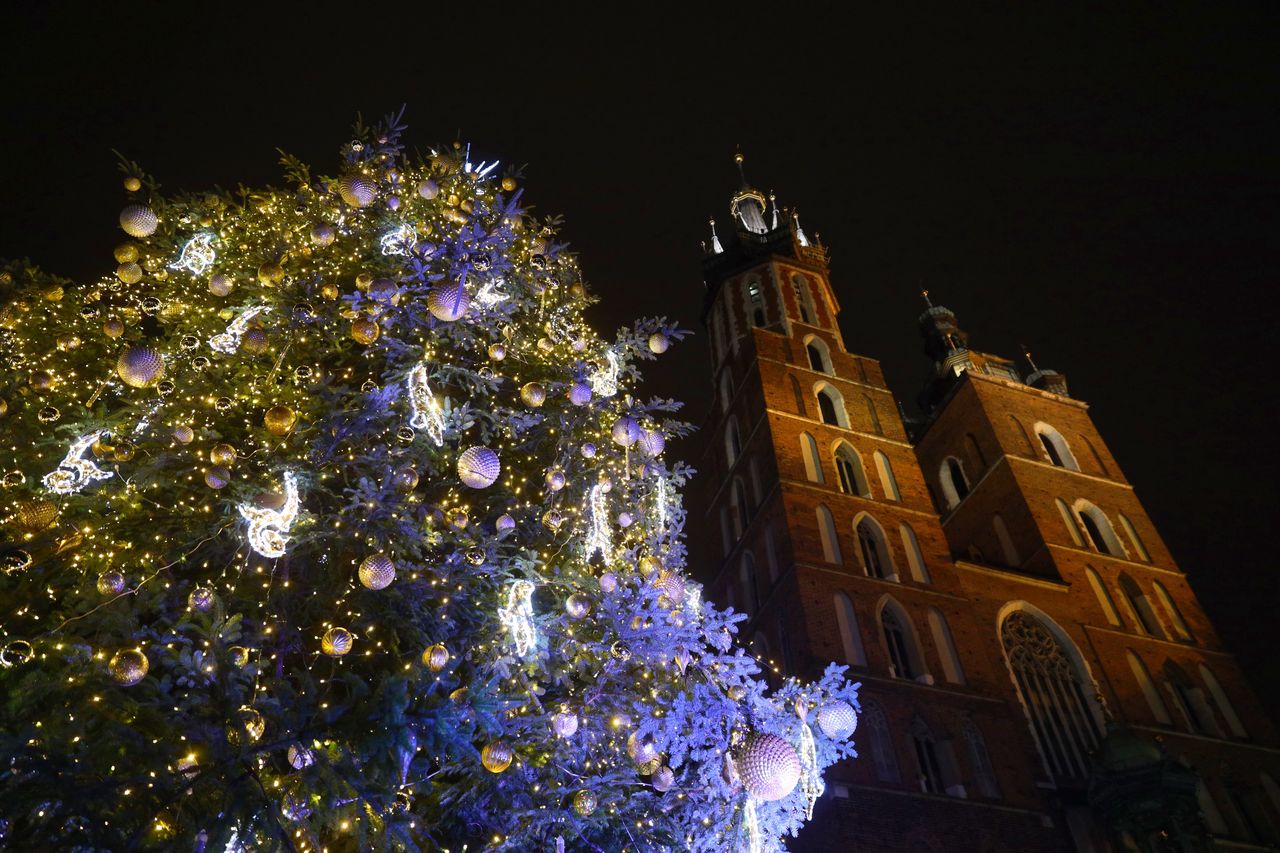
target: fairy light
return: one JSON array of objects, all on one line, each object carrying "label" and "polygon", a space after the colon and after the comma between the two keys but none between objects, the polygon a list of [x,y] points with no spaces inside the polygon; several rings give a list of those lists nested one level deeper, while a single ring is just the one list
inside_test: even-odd
[{"label": "fairy light", "polygon": [[278,510],[268,509],[241,503],[237,508],[240,514],[249,522],[248,537],[250,544],[256,552],[265,557],[276,558],[284,556],[290,529],[296,519],[300,505],[295,474],[289,470],[283,477],[285,499],[283,507]]},{"label": "fairy light", "polygon": [[618,391],[618,380],[620,369],[619,357],[614,349],[610,348],[605,351],[607,365],[601,369],[593,373],[590,378],[590,384],[595,395],[602,397],[611,397],[616,395]]},{"label": "fairy light", "polygon": [[403,224],[382,235],[379,241],[382,256],[405,256],[410,254],[416,241],[416,233],[411,225]]},{"label": "fairy light", "polygon": [[532,594],[535,586],[527,580],[515,580],[508,588],[506,607],[498,609],[498,617],[509,633],[511,642],[518,656],[523,657],[537,644],[537,632],[533,619]]},{"label": "fairy light", "polygon": [[811,820],[816,801],[823,793],[825,788],[817,758],[817,751],[812,730],[803,715],[801,721],[799,758],[801,763],[801,773],[800,786],[807,803],[806,817]]},{"label": "fairy light", "polygon": [[177,260],[169,266],[174,269],[186,269],[194,275],[199,275],[205,272],[216,260],[217,255],[212,245],[215,238],[214,234],[210,232],[202,232],[193,236],[183,247]]},{"label": "fairy light", "polygon": [[421,361],[411,370],[408,382],[410,404],[412,412],[410,424],[413,428],[426,430],[429,436],[436,446],[442,446],[444,440],[445,422],[441,406],[429,384],[426,363]]},{"label": "fairy light", "polygon": [[99,430],[81,437],[72,443],[66,455],[56,470],[46,475],[42,481],[49,491],[63,495],[78,492],[91,482],[112,477],[112,472],[102,470],[92,461],[82,457],[106,430]]},{"label": "fairy light", "polygon": [[499,279],[487,281],[477,293],[475,297],[478,302],[485,307],[490,308],[508,299],[510,295],[501,289],[504,282],[500,277]]},{"label": "fairy light", "polygon": [[241,337],[254,317],[271,309],[267,306],[259,305],[246,310],[229,325],[224,332],[209,338],[210,347],[216,351],[226,354],[232,354],[236,352],[240,344]]},{"label": "fairy light", "polygon": [[612,557],[613,546],[611,521],[609,520],[605,484],[598,483],[590,490],[589,505],[589,525],[586,545],[588,555],[599,553],[607,559]]},{"label": "fairy light", "polygon": [[744,824],[748,838],[748,847],[749,853],[762,853],[763,845],[754,798],[748,797],[744,809]]}]

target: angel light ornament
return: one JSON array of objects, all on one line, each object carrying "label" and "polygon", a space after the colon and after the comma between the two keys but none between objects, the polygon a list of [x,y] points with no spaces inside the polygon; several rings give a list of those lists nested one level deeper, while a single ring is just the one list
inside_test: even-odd
[{"label": "angel light ornament", "polygon": [[412,369],[408,381],[409,396],[412,413],[409,425],[417,429],[425,430],[436,446],[443,446],[445,423],[441,405],[429,385],[426,364],[422,361]]},{"label": "angel light ornament", "polygon": [[534,590],[534,584],[526,580],[517,580],[512,583],[508,590],[506,607],[499,609],[498,616],[509,633],[511,641],[517,654],[523,658],[537,643],[536,627],[533,621],[532,594]]},{"label": "angel light ornament", "polygon": [[619,356],[612,348],[605,350],[607,365],[595,372],[590,377],[591,390],[598,396],[605,397],[611,397],[617,394],[618,388],[618,378],[620,370]]},{"label": "angel light ornament", "polygon": [[210,347],[216,351],[225,354],[234,354],[239,347],[241,339],[251,320],[259,314],[270,310],[268,306],[260,305],[248,309],[230,323],[225,331],[209,339]]},{"label": "angel light ornament", "polygon": [[285,494],[284,505],[279,509],[269,509],[246,504],[237,505],[238,511],[249,522],[248,541],[255,551],[264,557],[275,558],[284,556],[289,538],[288,533],[297,516],[300,505],[295,474],[291,471],[284,473],[283,482]]},{"label": "angel light ornament", "polygon": [[194,275],[200,275],[210,267],[216,261],[216,252],[212,246],[215,236],[212,232],[203,232],[195,235],[184,245],[176,262],[170,266],[174,269],[185,269]]},{"label": "angel light ornament", "polygon": [[84,486],[93,481],[111,477],[113,473],[99,469],[92,460],[82,458],[100,436],[104,434],[105,430],[100,430],[81,437],[73,443],[57,469],[44,477],[42,481],[49,490],[57,494],[68,494],[80,491]]}]

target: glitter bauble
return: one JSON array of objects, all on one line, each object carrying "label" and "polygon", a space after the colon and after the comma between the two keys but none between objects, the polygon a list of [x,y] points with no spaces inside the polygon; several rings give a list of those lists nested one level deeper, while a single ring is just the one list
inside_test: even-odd
[{"label": "glitter bauble", "polygon": [[384,554],[374,554],[365,558],[360,565],[358,572],[359,579],[362,585],[371,590],[382,590],[388,586],[395,580],[396,568],[391,559]]},{"label": "glitter bauble", "polygon": [[777,735],[764,733],[750,735],[734,755],[737,772],[750,795],[758,800],[768,802],[779,800],[790,794],[798,782],[801,774],[801,766],[799,757],[792,745]]},{"label": "glitter bauble", "polygon": [[496,520],[495,525],[496,529],[500,532],[505,532],[514,529],[516,525],[515,519],[510,515],[505,513]]},{"label": "glitter bauble", "polygon": [[367,345],[372,343],[377,340],[380,334],[380,326],[373,321],[365,317],[361,317],[352,321],[350,331],[351,337],[359,343]]},{"label": "glitter bauble", "polygon": [[173,428],[173,438],[182,444],[187,444],[194,440],[194,431],[191,427],[184,425],[179,425]]},{"label": "glitter bauble", "polygon": [[26,640],[14,640],[6,643],[0,651],[0,665],[6,668],[23,665],[31,661],[34,656],[34,647]]},{"label": "glitter bauble", "polygon": [[354,637],[346,628],[334,627],[325,632],[322,638],[321,647],[324,654],[334,657],[340,657],[347,654],[353,646]]},{"label": "glitter bauble", "polygon": [[634,522],[634,518],[630,512],[624,511],[619,513],[617,520],[618,525],[625,529],[631,526]]},{"label": "glitter bauble", "polygon": [[738,684],[728,687],[727,694],[730,699],[734,701],[739,701],[745,698],[746,693],[744,688]]},{"label": "glitter bauble", "polygon": [[312,227],[310,234],[310,238],[314,245],[323,247],[328,246],[333,243],[336,237],[336,232],[333,226],[327,223],[320,223]]},{"label": "glitter bauble", "polygon": [[266,724],[261,714],[255,709],[246,705],[238,709],[235,722],[228,726],[227,733],[228,740],[234,745],[238,745],[243,737],[250,743],[260,740],[265,732]]},{"label": "glitter bauble", "polygon": [[520,391],[522,402],[529,407],[540,407],[544,404],[546,397],[546,392],[544,386],[537,382],[531,382],[524,385]]},{"label": "glitter bauble", "polygon": [[506,355],[506,349],[504,345],[495,343],[490,345],[488,348],[488,356],[491,360],[500,361],[504,359]]},{"label": "glitter bauble", "polygon": [[283,268],[280,264],[273,262],[265,262],[258,267],[257,276],[260,283],[266,286],[273,286],[280,283],[284,279],[285,273]]},{"label": "glitter bauble", "polygon": [[125,583],[125,578],[120,572],[114,571],[107,571],[99,575],[96,586],[99,593],[103,595],[114,595],[119,593],[124,589]]},{"label": "glitter bauble", "polygon": [[545,483],[548,490],[553,492],[557,492],[563,489],[566,484],[566,478],[563,470],[556,468],[552,468],[547,470],[544,476]]},{"label": "glitter bauble", "polygon": [[628,738],[626,748],[629,756],[636,764],[644,764],[655,759],[659,756],[659,750],[651,738],[633,732]]},{"label": "glitter bauble", "polygon": [[8,402],[2,398],[0,398],[0,417],[7,415],[8,411]]},{"label": "glitter bauble", "polygon": [[141,189],[142,183],[138,177],[134,176],[128,176],[123,181],[123,185],[126,190],[130,192],[136,192]]},{"label": "glitter bauble", "polygon": [[443,321],[454,321],[460,319],[468,313],[470,305],[470,298],[463,283],[457,282],[450,284],[444,284],[433,287],[428,297],[428,310],[436,318]]},{"label": "glitter bauble", "polygon": [[586,442],[580,447],[581,455],[585,458],[595,458],[597,451],[596,445],[590,442]]},{"label": "glitter bauble", "polygon": [[592,398],[592,391],[588,384],[580,382],[576,382],[571,385],[568,392],[568,398],[571,404],[579,406],[584,405],[590,402]]},{"label": "glitter bauble", "polygon": [[648,346],[651,352],[658,354],[665,353],[669,347],[670,342],[666,335],[659,332],[655,332],[648,338]]},{"label": "glitter bauble", "polygon": [[817,715],[817,723],[822,732],[830,739],[840,741],[847,739],[855,732],[857,723],[857,716],[855,711],[849,703],[842,700],[835,700],[822,705],[819,709]]},{"label": "glitter bauble", "polygon": [[660,756],[652,759],[646,762],[641,763],[637,769],[640,775],[651,776],[657,772],[662,765],[662,760]]},{"label": "glitter bauble", "polygon": [[81,345],[82,341],[77,335],[60,335],[57,340],[57,348],[61,351],[66,352],[78,349]]},{"label": "glitter bauble", "polygon": [[136,649],[129,649],[120,651],[113,655],[108,664],[108,670],[111,677],[115,682],[123,686],[132,686],[140,682],[146,675],[149,669],[149,661],[144,653]]},{"label": "glitter bauble", "polygon": [[656,584],[661,592],[660,602],[669,607],[675,606],[683,602],[685,590],[684,580],[677,572],[665,571],[656,575]]},{"label": "glitter bauble", "polygon": [[210,451],[210,461],[214,464],[220,466],[228,467],[234,464],[236,460],[236,450],[232,445],[225,443],[220,443],[213,446]]},{"label": "glitter bauble", "polygon": [[567,738],[573,736],[577,731],[579,727],[579,720],[576,714],[566,709],[558,712],[552,718],[552,729],[556,736],[563,738]]},{"label": "glitter bauble", "polygon": [[149,347],[137,345],[133,345],[125,348],[117,358],[116,371],[122,381],[131,387],[144,388],[153,385],[163,377],[165,370],[164,360],[159,352]]},{"label": "glitter bauble", "polygon": [[466,528],[469,523],[469,516],[467,510],[461,507],[454,507],[445,512],[445,522],[450,526],[460,530]]},{"label": "glitter bauble", "polygon": [[424,199],[429,200],[433,199],[438,195],[439,191],[438,185],[430,179],[426,179],[419,183],[417,189],[418,194]]},{"label": "glitter bauble", "polygon": [[613,441],[620,446],[629,447],[634,444],[641,438],[642,430],[634,418],[627,416],[621,416],[615,421],[611,431]]},{"label": "glitter bauble", "polygon": [[584,618],[590,613],[592,606],[592,602],[589,596],[584,593],[578,592],[570,595],[566,601],[565,605],[565,609],[568,615],[575,620]]},{"label": "glitter bauble", "polygon": [[542,517],[543,524],[552,531],[556,531],[564,524],[564,515],[555,509],[546,512]]},{"label": "glitter bauble", "polygon": [[42,370],[32,371],[28,378],[28,383],[31,388],[38,392],[46,391],[51,389],[54,383],[53,375],[50,372]]},{"label": "glitter bauble", "polygon": [[287,819],[294,822],[303,821],[311,815],[313,810],[301,796],[290,792],[285,794],[281,802],[281,813]]},{"label": "glitter bauble", "polygon": [[269,347],[269,339],[264,329],[248,329],[242,336],[240,343],[240,348],[246,353],[252,355],[260,354],[266,351]]},{"label": "glitter bauble", "polygon": [[204,478],[207,486],[213,489],[221,489],[225,487],[229,484],[231,476],[230,472],[226,467],[218,466],[212,466],[206,473]]},{"label": "glitter bauble", "polygon": [[139,250],[136,244],[126,242],[116,246],[113,251],[113,256],[117,263],[125,263],[138,261],[139,255]]},{"label": "glitter bauble", "polygon": [[156,214],[147,206],[138,204],[131,204],[122,209],[119,218],[120,227],[132,237],[141,238],[149,236],[155,232],[158,222]]},{"label": "glitter bauble", "polygon": [[293,744],[288,749],[287,755],[290,765],[295,769],[300,770],[312,765],[314,762],[314,753],[309,749],[299,744]]},{"label": "glitter bauble", "polygon": [[264,413],[264,424],[267,430],[274,435],[281,436],[287,435],[293,428],[297,421],[297,416],[294,410],[286,406],[273,406]]},{"label": "glitter bauble", "polygon": [[134,262],[120,264],[117,268],[116,273],[118,279],[125,285],[132,285],[138,283],[143,278],[143,271],[140,265]]},{"label": "glitter bauble", "polygon": [[467,561],[474,566],[480,566],[484,564],[487,558],[487,553],[484,548],[477,546],[467,549],[465,554]]},{"label": "glitter bauble", "polygon": [[660,792],[664,792],[668,791],[674,786],[675,776],[671,768],[666,766],[660,766],[652,776],[651,783],[654,789]]},{"label": "glitter bauble", "polygon": [[610,593],[616,590],[618,582],[616,575],[610,572],[602,575],[599,579],[599,584],[603,592]]},{"label": "glitter bauble", "polygon": [[612,657],[618,660],[623,661],[630,659],[632,653],[629,647],[625,645],[622,641],[615,641],[610,648],[610,653]]},{"label": "glitter bauble", "polygon": [[361,175],[349,175],[339,179],[337,183],[338,192],[344,202],[354,207],[363,208],[371,204],[376,196],[376,184],[370,179]]},{"label": "glitter bauble", "polygon": [[457,463],[457,470],[460,478],[464,484],[472,488],[485,488],[495,483],[500,474],[501,467],[498,455],[494,450],[481,446],[467,448],[460,456]]},{"label": "glitter bauble", "polygon": [[215,595],[212,589],[205,587],[195,587],[188,596],[188,607],[194,611],[201,612],[208,612],[213,606],[215,602]]},{"label": "glitter bauble", "polygon": [[646,555],[639,560],[638,569],[641,575],[647,578],[662,571],[665,567],[660,559],[653,555]]},{"label": "glitter bauble", "polygon": [[422,655],[422,663],[426,666],[433,672],[439,672],[445,668],[449,662],[450,656],[447,648],[442,644],[437,643],[427,648]]},{"label": "glitter bauble", "polygon": [[481,751],[481,761],[486,770],[496,774],[504,771],[510,767],[514,757],[514,753],[510,746],[501,741],[494,741],[484,746]]},{"label": "glitter bauble", "polygon": [[594,793],[588,790],[584,789],[579,791],[574,795],[573,802],[573,809],[581,816],[586,817],[591,815],[597,809],[597,799]]},{"label": "glitter bauble", "polygon": [[501,183],[502,189],[506,192],[514,192],[517,188],[517,183],[515,179],[509,176],[507,176],[502,179]]},{"label": "glitter bauble", "polygon": [[234,282],[226,274],[215,274],[210,279],[208,285],[208,290],[215,295],[220,296],[226,296],[234,289]]},{"label": "glitter bauble", "polygon": [[658,456],[665,450],[665,438],[663,433],[659,430],[655,430],[643,429],[640,441],[640,445],[645,452],[651,456]]},{"label": "glitter bauble", "polygon": [[19,502],[16,507],[17,511],[14,519],[19,530],[26,533],[38,533],[52,526],[58,515],[58,506],[51,501],[40,497]]},{"label": "glitter bauble", "polygon": [[413,467],[406,466],[397,470],[392,477],[392,483],[396,490],[405,493],[412,492],[417,486],[419,482],[419,476],[417,472]]}]

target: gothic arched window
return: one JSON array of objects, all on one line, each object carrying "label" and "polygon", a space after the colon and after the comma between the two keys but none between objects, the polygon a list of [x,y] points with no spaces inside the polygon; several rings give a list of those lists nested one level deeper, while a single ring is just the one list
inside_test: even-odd
[{"label": "gothic arched window", "polygon": [[798,414],[803,417],[807,417],[807,410],[802,389],[798,379],[793,375],[788,374],[788,378],[792,387]]},{"label": "gothic arched window", "polygon": [[743,612],[753,615],[757,612],[760,602],[757,573],[754,558],[750,551],[745,551],[742,556],[739,574],[739,579],[743,595]]},{"label": "gothic arched window", "polygon": [[1139,558],[1144,562],[1151,562],[1151,558],[1147,550],[1143,541],[1130,520],[1124,513],[1118,513],[1121,525],[1134,548]]},{"label": "gothic arched window", "polygon": [[1119,576],[1119,586],[1138,624],[1145,633],[1161,639],[1165,638],[1165,633],[1153,606],[1150,600],[1133,579],[1127,573]]},{"label": "gothic arched window", "polygon": [[825,561],[829,563],[838,564],[842,562],[841,552],[835,526],[834,520],[830,511],[825,505],[818,505],[815,510],[818,524],[821,544]]},{"label": "gothic arched window", "polygon": [[887,598],[880,610],[880,622],[893,677],[908,679],[918,679],[926,673],[914,628],[907,614],[897,602],[891,598]]},{"label": "gothic arched window", "polygon": [[873,432],[879,435],[883,435],[883,430],[874,401],[870,395],[863,394],[864,402],[868,412],[870,426]]},{"label": "gothic arched window", "polygon": [[1055,505],[1058,509],[1074,545],[1078,547],[1084,547],[1085,543],[1078,525],[1073,514],[1065,501],[1060,498],[1055,498]]},{"label": "gothic arched window", "polygon": [[960,461],[953,457],[946,457],[940,467],[940,481],[948,510],[956,507],[969,494],[969,484]]},{"label": "gothic arched window", "polygon": [[920,789],[926,793],[943,793],[948,787],[943,777],[942,767],[938,755],[937,745],[932,734],[923,720],[917,717],[911,725],[911,733],[919,774]]},{"label": "gothic arched window", "polygon": [[964,673],[952,635],[945,617],[939,609],[934,607],[929,609],[928,618],[931,632],[941,661],[943,677],[949,682],[962,685],[965,681]]},{"label": "gothic arched window", "polygon": [[862,703],[861,727],[866,733],[866,738],[878,781],[895,783],[901,780],[890,726],[883,710],[877,702],[867,700]]},{"label": "gothic arched window", "polygon": [[824,340],[814,335],[806,336],[804,343],[809,366],[816,371],[827,374],[834,374],[829,348]]},{"label": "gothic arched window", "polygon": [[887,455],[877,449],[874,454],[875,463],[884,495],[887,500],[900,501],[901,497],[891,463]]},{"label": "gothic arched window", "polygon": [[842,395],[832,385],[825,383],[819,383],[815,389],[821,419],[823,423],[849,429],[849,422]]},{"label": "gothic arched window", "polygon": [[759,280],[754,278],[745,283],[747,309],[753,326],[760,327],[767,325],[765,306],[761,286]]},{"label": "gothic arched window", "polygon": [[1173,626],[1175,632],[1180,640],[1188,642],[1192,641],[1193,637],[1179,609],[1167,590],[1159,581],[1155,581],[1152,585],[1157,597],[1166,613],[1170,622]]},{"label": "gothic arched window", "polygon": [[841,489],[845,494],[854,494],[864,497],[870,497],[870,492],[860,457],[851,445],[846,442],[841,441],[838,445],[834,455],[835,464]]},{"label": "gothic arched window", "polygon": [[1075,471],[1080,471],[1078,462],[1061,433],[1053,427],[1043,422],[1038,422],[1033,426],[1043,446],[1046,454],[1053,465]]},{"label": "gothic arched window", "polygon": [[1086,574],[1090,584],[1109,624],[1113,626],[1121,626],[1122,623],[1113,601],[1101,578],[1094,569],[1086,566]]},{"label": "gothic arched window", "polygon": [[997,799],[1001,796],[995,773],[982,732],[973,720],[967,718],[962,721],[961,731],[968,750],[979,794],[986,798]]},{"label": "gothic arched window", "polygon": [[741,442],[737,423],[735,418],[731,417],[726,424],[725,439],[725,445],[727,468],[731,468],[735,464],[741,453]]},{"label": "gothic arched window", "polygon": [[869,516],[863,516],[856,524],[855,528],[859,546],[859,551],[866,574],[871,577],[896,580],[898,576],[889,551],[884,533],[879,524]]},{"label": "gothic arched window", "polygon": [[844,592],[837,592],[834,596],[834,601],[839,629],[846,663],[856,666],[866,666],[867,662],[859,630],[853,603],[850,597]]},{"label": "gothic arched window", "polygon": [[809,482],[823,483],[823,476],[821,462],[817,443],[813,436],[803,431],[800,435],[800,441],[806,478]]},{"label": "gothic arched window", "polygon": [[812,325],[816,322],[816,314],[808,281],[804,276],[797,274],[792,276],[792,281],[797,303],[800,322]]},{"label": "gothic arched window", "polygon": [[900,533],[911,576],[914,581],[925,584],[930,583],[931,579],[923,558],[915,532],[907,522],[901,522],[900,527]]},{"label": "gothic arched window", "polygon": [[1081,499],[1076,502],[1075,509],[1091,543],[1098,552],[1125,559],[1127,555],[1110,521],[1102,510],[1088,501]]},{"label": "gothic arched window", "polygon": [[1171,719],[1146,666],[1133,651],[1129,650],[1126,655],[1132,672],[1156,722],[1165,725],[1171,725]]}]

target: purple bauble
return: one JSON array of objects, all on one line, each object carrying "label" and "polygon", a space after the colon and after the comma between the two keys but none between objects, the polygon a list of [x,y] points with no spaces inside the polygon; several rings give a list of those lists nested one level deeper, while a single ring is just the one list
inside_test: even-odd
[{"label": "purple bauble", "polygon": [[459,476],[465,485],[477,489],[489,487],[497,480],[501,470],[500,460],[497,453],[488,447],[474,446],[464,451],[458,459],[457,468]]}]

